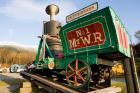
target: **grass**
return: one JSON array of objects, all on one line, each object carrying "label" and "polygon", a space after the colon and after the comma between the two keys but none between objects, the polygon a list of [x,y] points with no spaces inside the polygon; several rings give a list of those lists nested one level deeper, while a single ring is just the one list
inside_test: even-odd
[{"label": "grass", "polygon": [[[123,90],[122,91],[121,93],[127,93],[126,83],[124,82],[114,82],[110,85],[114,86],[119,87]],[[139,83],[139,85],[140,85],[140,84]]]},{"label": "grass", "polygon": [[122,91],[121,93],[127,93],[126,83],[124,82],[111,82],[113,83],[110,85],[114,86],[119,87],[123,90]]},{"label": "grass", "polygon": [[0,86],[6,86],[10,84],[5,83],[7,82],[1,81],[0,82]]},{"label": "grass", "polygon": [[16,90],[12,90],[11,93],[19,93],[19,90],[17,88]]}]

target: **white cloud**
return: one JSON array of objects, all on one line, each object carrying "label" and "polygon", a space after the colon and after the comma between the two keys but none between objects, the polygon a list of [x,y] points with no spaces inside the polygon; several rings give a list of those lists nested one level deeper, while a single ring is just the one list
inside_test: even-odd
[{"label": "white cloud", "polygon": [[66,20],[66,16],[76,11],[77,11],[77,7],[76,6],[73,2],[65,0],[65,3],[64,1],[62,2],[55,3],[59,6],[60,10],[60,11],[57,18],[64,24]]},{"label": "white cloud", "polygon": [[11,2],[0,8],[0,13],[2,13],[8,16],[13,17],[19,20],[36,20],[36,18],[38,18],[41,14],[41,9],[40,5],[39,5],[31,0],[21,0],[23,1],[19,0],[12,0]]},{"label": "white cloud", "polygon": [[46,19],[49,20],[49,16],[46,15],[45,10],[46,6],[50,4],[55,4],[59,6],[60,8],[60,12],[57,17],[57,20],[62,21],[60,22],[65,23],[65,17],[69,14],[73,12],[77,9],[75,4],[71,1],[58,0],[54,1],[51,0],[51,1],[48,0],[48,1],[41,3],[39,3],[34,0],[12,0],[12,1],[8,3],[4,6],[1,6],[0,9],[0,13],[1,13],[9,17],[12,17],[18,20],[25,21],[43,21],[43,19],[46,20]]}]

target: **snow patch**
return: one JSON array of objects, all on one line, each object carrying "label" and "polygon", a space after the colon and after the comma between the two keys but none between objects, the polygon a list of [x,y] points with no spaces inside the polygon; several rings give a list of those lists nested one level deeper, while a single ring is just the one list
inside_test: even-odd
[{"label": "snow patch", "polygon": [[13,42],[7,42],[3,41],[5,42],[0,42],[0,46],[9,46],[18,48],[22,48],[26,50],[35,51],[37,50],[37,45],[24,45],[19,43]]}]

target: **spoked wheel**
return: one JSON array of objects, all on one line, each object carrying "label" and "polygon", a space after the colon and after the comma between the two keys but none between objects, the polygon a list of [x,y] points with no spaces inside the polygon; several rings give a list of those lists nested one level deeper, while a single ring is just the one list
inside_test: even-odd
[{"label": "spoked wheel", "polygon": [[83,62],[79,60],[75,60],[75,61],[70,62],[67,67],[66,70],[66,78],[68,82],[70,85],[71,86],[75,88],[79,88],[84,87],[87,83],[87,81],[88,83],[90,78],[91,72],[91,70],[89,65],[85,62]]}]

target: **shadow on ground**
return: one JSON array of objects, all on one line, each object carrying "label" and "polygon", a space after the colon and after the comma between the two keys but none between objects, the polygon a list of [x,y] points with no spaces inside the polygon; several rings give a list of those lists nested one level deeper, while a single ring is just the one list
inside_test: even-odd
[{"label": "shadow on ground", "polygon": [[26,80],[22,78],[19,74],[20,73],[0,73],[0,89],[1,93],[18,93],[18,89],[20,88],[20,84]]}]

